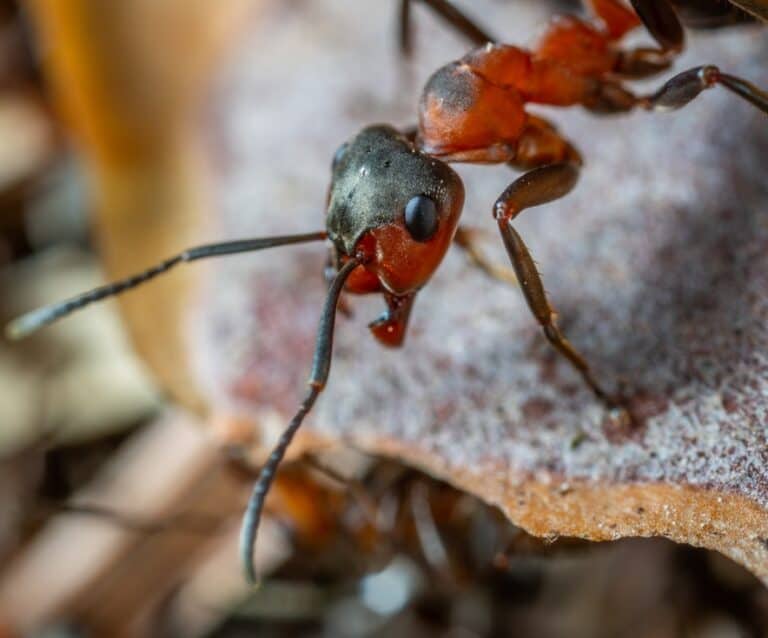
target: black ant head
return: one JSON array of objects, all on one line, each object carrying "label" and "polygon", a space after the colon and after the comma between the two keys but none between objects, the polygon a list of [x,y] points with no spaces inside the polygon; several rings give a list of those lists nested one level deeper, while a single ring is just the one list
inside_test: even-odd
[{"label": "black ant head", "polygon": [[364,269],[376,276],[383,289],[397,295],[413,292],[425,284],[441,262],[455,234],[464,199],[464,188],[458,175],[446,164],[420,151],[403,135],[391,127],[380,125],[365,128],[336,152],[333,163],[333,175],[328,206],[327,227],[329,237],[342,255],[364,255]]}]

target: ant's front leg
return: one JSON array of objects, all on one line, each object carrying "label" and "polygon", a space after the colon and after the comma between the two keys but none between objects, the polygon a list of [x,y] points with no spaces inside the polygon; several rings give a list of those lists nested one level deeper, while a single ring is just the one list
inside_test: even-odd
[{"label": "ant's front leg", "polygon": [[516,180],[503,192],[494,205],[494,214],[505,245],[529,308],[541,326],[546,337],[552,346],[572,364],[597,398],[610,409],[621,407],[621,402],[604,390],[594,377],[586,360],[574,347],[560,330],[556,322],[556,313],[547,300],[542,280],[529,251],[521,237],[515,229],[512,222],[525,209],[550,202],[565,196],[573,187],[578,179],[579,169],[575,163],[559,163],[533,169]]}]

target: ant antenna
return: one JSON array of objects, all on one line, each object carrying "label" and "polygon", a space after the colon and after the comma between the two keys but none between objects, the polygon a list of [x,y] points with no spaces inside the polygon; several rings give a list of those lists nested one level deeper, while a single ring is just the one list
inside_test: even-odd
[{"label": "ant antenna", "polygon": [[335,277],[329,288],[321,315],[309,381],[309,390],[295,415],[281,435],[279,440],[262,469],[251,495],[243,519],[240,540],[240,551],[245,577],[249,584],[256,585],[257,579],[253,558],[253,551],[259,524],[266,497],[275,477],[276,471],[288,447],[306,415],[311,409],[326,383],[330,371],[335,321],[338,301],[348,276],[361,263],[359,259],[353,258],[344,264]]},{"label": "ant antenna", "polygon": [[18,340],[59,319],[94,302],[116,295],[138,286],[151,279],[166,272],[178,264],[205,258],[254,251],[274,247],[327,239],[327,233],[323,231],[304,234],[240,240],[204,245],[188,249],[140,273],[119,281],[105,285],[58,303],[42,307],[27,313],[10,322],[6,327],[5,334],[9,340]]}]

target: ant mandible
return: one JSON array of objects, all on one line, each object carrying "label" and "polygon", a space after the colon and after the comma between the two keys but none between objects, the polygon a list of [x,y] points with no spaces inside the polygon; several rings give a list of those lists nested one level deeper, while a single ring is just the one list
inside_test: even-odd
[{"label": "ant mandible", "polygon": [[[563,197],[575,186],[581,163],[580,153],[545,120],[526,112],[526,104],[580,105],[597,112],[620,112],[634,109],[667,110],[682,107],[706,89],[720,84],[768,113],[768,94],[744,80],[723,73],[713,66],[697,67],[676,75],[653,94],[637,97],[621,84],[622,79],[646,76],[666,69],[683,46],[683,31],[668,0],[633,0],[635,13],[619,0],[586,0],[595,17],[592,22],[569,16],[554,21],[533,50],[488,43],[438,70],[427,82],[420,100],[418,129],[408,135],[386,125],[368,126],[338,149],[333,159],[325,231],[211,244],[189,249],[137,275],[23,315],[8,325],[7,336],[18,339],[91,303],[129,290],[186,261],[314,241],[330,240],[329,288],[320,318],[307,395],[263,466],[245,512],[241,538],[241,552],[247,581],[256,582],[252,553],[265,498],[290,442],[326,384],[330,372],[336,308],[343,291],[356,294],[382,293],[388,310],[370,325],[373,335],[386,346],[402,345],[415,295],[430,279],[457,235],[464,198],[463,183],[447,162],[507,163],[526,172],[508,186],[493,205],[493,213],[525,299],[551,345],[574,366],[598,400],[607,407],[623,409],[621,400],[608,393],[594,378],[585,358],[570,344],[558,327],[534,261],[513,223],[522,211]],[[467,34],[479,40],[483,32],[445,0],[424,0]],[[661,47],[623,50],[618,46],[623,36],[642,21]],[[460,240],[473,256],[477,255],[466,232]]]}]

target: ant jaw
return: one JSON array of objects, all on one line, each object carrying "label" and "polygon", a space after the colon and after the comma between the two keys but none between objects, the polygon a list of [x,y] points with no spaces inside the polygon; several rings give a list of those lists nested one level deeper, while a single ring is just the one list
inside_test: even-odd
[{"label": "ant jaw", "polygon": [[353,259],[358,262],[358,266],[352,271],[346,281],[345,291],[355,294],[368,294],[382,291],[382,286],[377,273],[373,272],[368,266],[375,260],[375,242],[368,232],[357,243],[350,255],[339,250],[335,245],[336,255],[336,261],[340,264],[344,264]]},{"label": "ant jaw", "polygon": [[383,345],[392,348],[396,348],[402,346],[405,338],[406,330],[406,323],[401,320],[391,318],[390,313],[386,312],[379,318],[370,323],[368,327],[375,338]]},{"label": "ant jaw", "polygon": [[379,318],[369,324],[369,328],[374,337],[383,345],[392,348],[399,347],[403,344],[407,330],[408,322],[415,297],[415,293],[397,296],[385,292],[385,298],[388,308]]},{"label": "ant jaw", "polygon": [[371,230],[367,230],[357,241],[353,252],[354,254],[354,259],[358,261],[361,266],[369,265],[376,260],[377,242],[375,237]]}]

